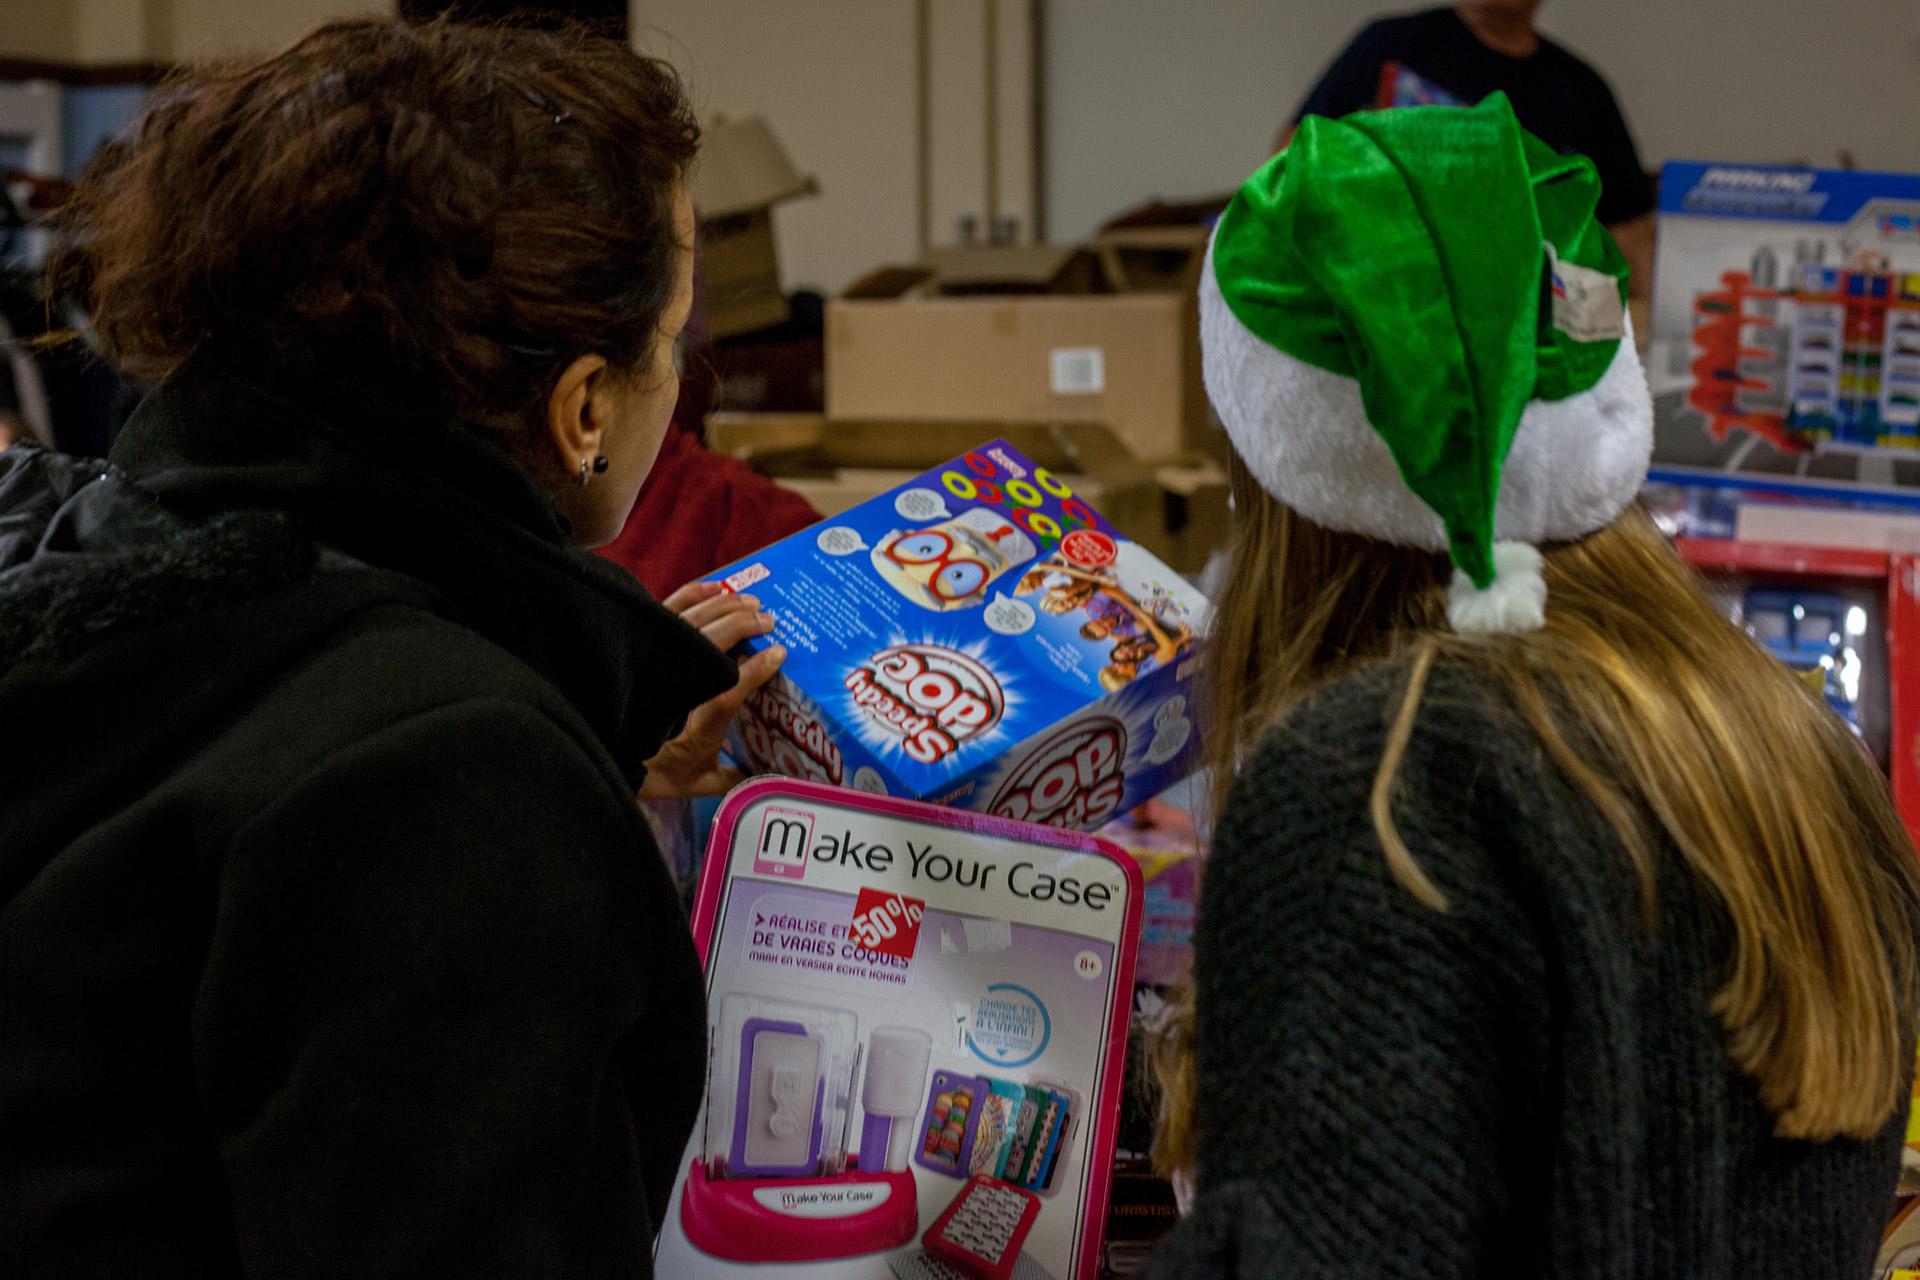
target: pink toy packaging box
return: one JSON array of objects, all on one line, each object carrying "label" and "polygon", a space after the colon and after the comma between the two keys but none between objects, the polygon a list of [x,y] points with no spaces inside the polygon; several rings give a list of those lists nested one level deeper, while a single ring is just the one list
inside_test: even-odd
[{"label": "pink toy packaging box", "polygon": [[761,778],[742,785],[721,806],[699,887],[693,928],[705,961],[710,1017],[706,1098],[656,1246],[660,1277],[833,1277],[837,1280],[1094,1280],[1112,1175],[1141,906],[1140,872],[1120,849],[1090,835],[789,779]]},{"label": "pink toy packaging box", "polygon": [[784,670],[739,716],[734,750],[752,769],[1087,831],[1164,790],[1191,770],[1194,742],[1190,690],[1209,615],[1206,600],[1171,569],[1124,536],[1055,476],[1000,439],[712,574],[732,591],[752,594],[777,616],[775,631],[746,647],[787,646]]}]

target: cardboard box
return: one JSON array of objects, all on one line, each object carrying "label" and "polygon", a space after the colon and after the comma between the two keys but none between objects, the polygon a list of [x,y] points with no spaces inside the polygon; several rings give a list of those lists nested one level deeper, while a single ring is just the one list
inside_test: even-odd
[{"label": "cardboard box", "polygon": [[716,116],[705,128],[701,152],[687,183],[700,223],[699,274],[709,339],[720,339],[782,323],[788,318],[788,306],[781,284],[771,211],[776,204],[818,191],[814,180],[799,173],[765,122],[757,116],[733,120]]},{"label": "cardboard box", "polygon": [[1724,485],[1920,505],[1920,176],[1771,166],[1670,163],[1662,171],[1648,372],[1655,399],[1654,478],[1671,483]]},{"label": "cardboard box", "polygon": [[923,265],[930,270],[928,290],[943,296],[966,296],[1020,294],[1083,294],[1101,291],[1102,279],[1094,255],[1075,247],[1055,245],[1012,245],[941,248],[929,251]]},{"label": "cardboard box", "polygon": [[1157,463],[1189,451],[1214,452],[1225,438],[1211,427],[1202,380],[1193,292],[1082,293],[1077,263],[1090,263],[1094,256],[1054,247],[970,250],[935,256],[919,268],[890,268],[865,278],[827,309],[826,410],[831,417],[1024,422],[1093,421],[1106,424],[1136,458]]},{"label": "cardboard box", "polygon": [[983,438],[1001,436],[1064,478],[1073,489],[1161,559],[1183,574],[1197,574],[1231,534],[1227,474],[1211,459],[1193,456],[1153,466],[1133,457],[1105,426],[1095,423],[1014,424],[1002,422],[921,423],[892,420],[834,420],[817,415],[717,413],[707,418],[707,446],[742,460],[803,497],[824,515],[833,515],[878,496]]},{"label": "cardboard box", "polygon": [[1144,1273],[1148,1258],[1156,1241],[1174,1228],[1180,1219],[1174,1187],[1140,1162],[1130,1162],[1116,1170],[1111,1190],[1102,1249],[1099,1280],[1126,1280]]},{"label": "cardboard box", "polygon": [[816,337],[780,341],[753,341],[710,346],[688,358],[689,372],[710,380],[709,411],[736,412],[819,412],[824,403],[824,354],[822,341]]},{"label": "cardboard box", "polygon": [[1196,575],[1202,572],[1215,554],[1229,548],[1233,530],[1230,480],[1225,468],[1208,456],[1191,456],[1152,468],[1154,478],[1161,491],[1165,540],[1158,553],[1182,573]]},{"label": "cardboard box", "polygon": [[1188,696],[1209,616],[1207,602],[1172,570],[1126,537],[1055,472],[1004,440],[994,440],[713,574],[731,590],[752,593],[779,619],[773,635],[748,642],[749,650],[783,643],[789,652],[781,674],[751,702],[738,721],[736,751],[755,769],[1053,825],[1089,830],[1165,789],[1189,771],[1195,744]]},{"label": "cardboard box", "polygon": [[1197,293],[1212,227],[1201,225],[1121,227],[1099,233],[1092,242],[1108,284],[1118,292],[1155,292],[1172,293],[1191,298]]}]

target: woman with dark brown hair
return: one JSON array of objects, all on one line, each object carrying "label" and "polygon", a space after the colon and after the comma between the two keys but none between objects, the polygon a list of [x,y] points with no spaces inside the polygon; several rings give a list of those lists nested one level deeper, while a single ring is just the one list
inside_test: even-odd
[{"label": "woman with dark brown hair", "polygon": [[751,599],[684,591],[664,607],[587,549],[617,533],[655,456],[675,394],[674,339],[690,308],[691,213],[683,185],[698,135],[674,73],[614,42],[581,34],[364,21],[332,24],[265,61],[191,69],[161,88],[135,135],[92,167],[72,203],[55,278],[87,301],[103,348],[155,386],[103,463],[15,447],[0,465],[0,1081],[0,1274],[11,1276],[642,1276],[697,1104],[705,1057],[701,977],[673,885],[634,802],[635,791],[688,794],[724,784],[714,753],[732,710],[779,665],[778,650],[736,668],[721,651],[770,624]]}]

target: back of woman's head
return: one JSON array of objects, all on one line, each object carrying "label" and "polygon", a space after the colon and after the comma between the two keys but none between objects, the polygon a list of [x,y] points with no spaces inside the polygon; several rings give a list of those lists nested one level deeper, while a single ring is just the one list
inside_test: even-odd
[{"label": "back of woman's head", "polygon": [[[1319,684],[1366,664],[1402,664],[1406,672],[1369,799],[1371,823],[1395,879],[1431,909],[1448,904],[1394,824],[1395,786],[1432,668],[1443,659],[1505,702],[1612,829],[1638,873],[1650,928],[1657,885],[1690,885],[1727,925],[1731,945],[1715,1004],[1733,1063],[1754,1080],[1782,1135],[1814,1139],[1874,1133],[1894,1112],[1913,1070],[1904,1033],[1911,1020],[1920,878],[1882,777],[1822,702],[1716,611],[1635,503],[1652,446],[1653,408],[1626,309],[1628,265],[1599,221],[1598,171],[1525,133],[1502,94],[1471,108],[1414,108],[1303,121],[1298,139],[1246,182],[1219,219],[1199,288],[1203,359],[1209,394],[1238,453],[1239,537],[1211,643],[1212,747],[1220,798],[1243,752]],[[1161,1153],[1176,1165],[1187,1155],[1176,1090]],[[1687,878],[1664,877],[1661,861],[1683,864]],[[1176,1084],[1191,1058],[1174,1054]]]},{"label": "back of woman's head", "polygon": [[1236,493],[1242,520],[1210,654],[1215,776],[1230,780],[1239,755],[1314,688],[1363,666],[1393,661],[1410,669],[1409,691],[1395,713],[1373,792],[1372,820],[1390,868],[1404,887],[1435,910],[1448,905],[1393,824],[1395,781],[1432,664],[1440,660],[1471,672],[1512,703],[1549,755],[1609,823],[1639,874],[1650,922],[1659,859],[1676,853],[1729,927],[1733,945],[1714,1006],[1735,1064],[1755,1081],[1783,1136],[1819,1139],[1873,1134],[1895,1111],[1913,1070],[1903,1051],[1912,1014],[1916,877],[1913,850],[1871,759],[1825,703],[1722,615],[1637,506],[1589,538],[1544,549],[1546,625],[1517,635],[1461,635],[1448,628],[1446,557],[1331,531],[1298,517],[1239,472]]},{"label": "back of woman's head", "polygon": [[511,435],[530,422],[558,372],[580,354],[601,353],[617,371],[641,369],[673,290],[681,246],[674,224],[675,200],[699,132],[674,72],[612,40],[566,31],[364,20],[329,23],[272,58],[185,69],[160,88],[131,140],[110,147],[89,170],[71,204],[53,278],[84,299],[104,348],[139,377],[160,378],[201,354],[294,347],[318,358],[376,365],[446,412]]}]

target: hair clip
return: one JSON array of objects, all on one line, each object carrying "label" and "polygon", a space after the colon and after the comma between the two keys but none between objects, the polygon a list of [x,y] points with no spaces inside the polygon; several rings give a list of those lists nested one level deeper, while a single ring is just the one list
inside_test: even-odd
[{"label": "hair clip", "polygon": [[530,89],[516,87],[521,96],[540,111],[551,116],[552,124],[559,125],[570,119],[570,113],[547,98]]}]

